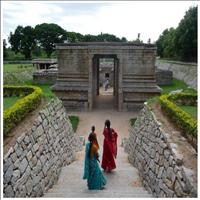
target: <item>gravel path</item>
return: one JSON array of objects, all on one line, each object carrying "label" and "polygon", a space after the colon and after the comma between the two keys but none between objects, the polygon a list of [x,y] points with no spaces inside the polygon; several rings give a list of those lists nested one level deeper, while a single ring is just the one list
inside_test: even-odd
[{"label": "gravel path", "polygon": [[56,185],[45,194],[44,197],[152,197],[142,186],[138,175],[138,171],[128,162],[127,155],[124,151],[120,145],[123,137],[128,137],[129,133],[129,119],[137,116],[137,113],[129,112],[118,112],[114,110],[95,110],[97,111],[85,112],[71,112],[67,114],[72,115],[78,115],[80,119],[80,122],[77,130],[77,134],[84,136],[86,140],[90,131],[91,126],[95,124],[98,139],[100,146],[100,155],[102,155],[102,149],[103,139],[102,132],[104,127],[104,123],[106,119],[110,120],[112,126],[119,135],[118,144],[118,156],[116,161],[117,169],[110,174],[104,174],[107,178],[107,184],[105,189],[100,191],[88,191],[86,181],[82,179],[83,172],[84,154],[84,147],[81,152],[77,153],[76,160],[71,164],[67,166],[63,167],[61,172],[60,177]]}]

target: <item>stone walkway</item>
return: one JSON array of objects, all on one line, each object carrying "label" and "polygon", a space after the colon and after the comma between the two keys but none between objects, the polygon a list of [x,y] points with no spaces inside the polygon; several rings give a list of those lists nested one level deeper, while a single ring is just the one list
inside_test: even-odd
[{"label": "stone walkway", "polygon": [[[83,174],[84,160],[84,153],[85,149],[78,153],[75,161],[71,164],[67,166],[63,167],[57,184],[52,187],[43,197],[133,197],[152,197],[142,186],[139,178],[137,169],[132,166],[128,161],[126,152],[124,154],[124,149],[120,146],[122,138],[127,137],[129,133],[129,119],[136,117],[137,113],[127,112],[118,112],[114,110],[98,110],[100,111],[84,112],[78,112],[68,113],[71,115],[77,115],[80,117],[80,121],[79,126],[77,132],[80,135],[84,136],[86,140],[90,131],[90,127],[95,124],[96,128],[96,132],[100,146],[101,148],[103,143],[102,129],[103,131],[104,123],[105,119],[110,119],[113,126],[119,135],[118,146],[118,156],[116,161],[117,169],[110,174],[104,174],[107,178],[107,184],[104,190],[98,191],[88,191],[87,186],[87,182],[82,179]],[[102,155],[102,147],[99,153]]]}]

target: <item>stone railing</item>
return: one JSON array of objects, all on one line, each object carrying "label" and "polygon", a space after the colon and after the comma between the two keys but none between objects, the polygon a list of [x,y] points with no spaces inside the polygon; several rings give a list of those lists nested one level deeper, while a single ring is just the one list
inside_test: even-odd
[{"label": "stone railing", "polygon": [[181,80],[183,81],[192,88],[197,90],[197,64],[195,63],[191,63],[179,62],[175,61],[161,60],[157,59],[155,64],[158,69],[165,70],[169,70],[173,72],[173,77],[179,80]]},{"label": "stone railing", "polygon": [[154,115],[150,110],[147,105],[145,105],[137,119],[134,125],[131,129],[129,138],[124,141],[125,150],[129,155],[129,161],[139,170],[139,174],[142,181],[144,187],[151,193],[156,197],[197,197],[197,193],[196,186],[193,181],[189,179],[182,165],[182,161],[177,153],[172,149],[170,144],[164,132],[161,128],[159,123],[156,119]]},{"label": "stone railing", "polygon": [[31,129],[21,135],[13,146],[4,157],[3,162],[3,187],[4,185],[3,191],[4,197],[38,197],[43,195],[57,180],[63,165],[70,164],[75,158],[75,152],[81,149],[83,144],[78,136],[73,131],[71,124],[61,101],[57,99],[50,101],[46,108],[39,112],[39,116],[35,121]]}]

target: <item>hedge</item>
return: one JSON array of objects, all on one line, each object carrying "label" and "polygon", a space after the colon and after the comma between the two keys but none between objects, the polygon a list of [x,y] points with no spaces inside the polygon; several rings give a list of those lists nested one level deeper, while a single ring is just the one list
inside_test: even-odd
[{"label": "hedge", "polygon": [[31,111],[32,111],[37,108],[41,101],[42,94],[42,90],[38,87],[32,86],[7,86],[7,85],[3,87],[4,93],[4,97],[17,96],[23,96],[25,97],[19,100],[11,107],[5,110],[3,114],[3,129],[4,136],[7,136],[8,134],[17,124],[19,122]]},{"label": "hedge", "polygon": [[191,95],[192,97],[188,97],[190,96],[190,94],[185,94],[181,93],[183,94],[168,95],[164,95],[160,96],[160,101],[161,107],[170,118],[176,123],[179,128],[181,128],[186,135],[188,134],[196,139],[197,137],[197,121],[192,118],[189,114],[184,111],[171,101],[173,100],[177,100],[180,98],[184,98],[182,97],[187,96],[188,99],[194,99],[194,97],[195,96]]},{"label": "hedge", "polygon": [[197,104],[197,94],[183,93],[176,93],[178,94],[171,95],[169,96],[169,100],[171,100],[177,103],[181,103],[183,105],[191,105],[196,106]]}]

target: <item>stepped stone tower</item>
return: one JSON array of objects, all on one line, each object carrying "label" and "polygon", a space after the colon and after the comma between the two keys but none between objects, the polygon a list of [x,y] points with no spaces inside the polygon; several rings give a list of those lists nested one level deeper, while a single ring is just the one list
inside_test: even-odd
[{"label": "stepped stone tower", "polygon": [[110,42],[90,42],[88,43],[71,43],[57,44],[58,60],[58,75],[56,84],[52,86],[52,90],[63,102],[66,108],[72,110],[92,110],[95,106],[97,102],[96,99],[99,94],[99,60],[102,58],[111,58],[114,60],[113,81],[113,95],[114,99],[113,103],[118,111],[128,110],[133,110],[142,107],[144,102],[150,97],[160,94],[160,88],[156,85],[155,74],[155,61],[156,47],[151,44],[138,44],[132,43]]}]

